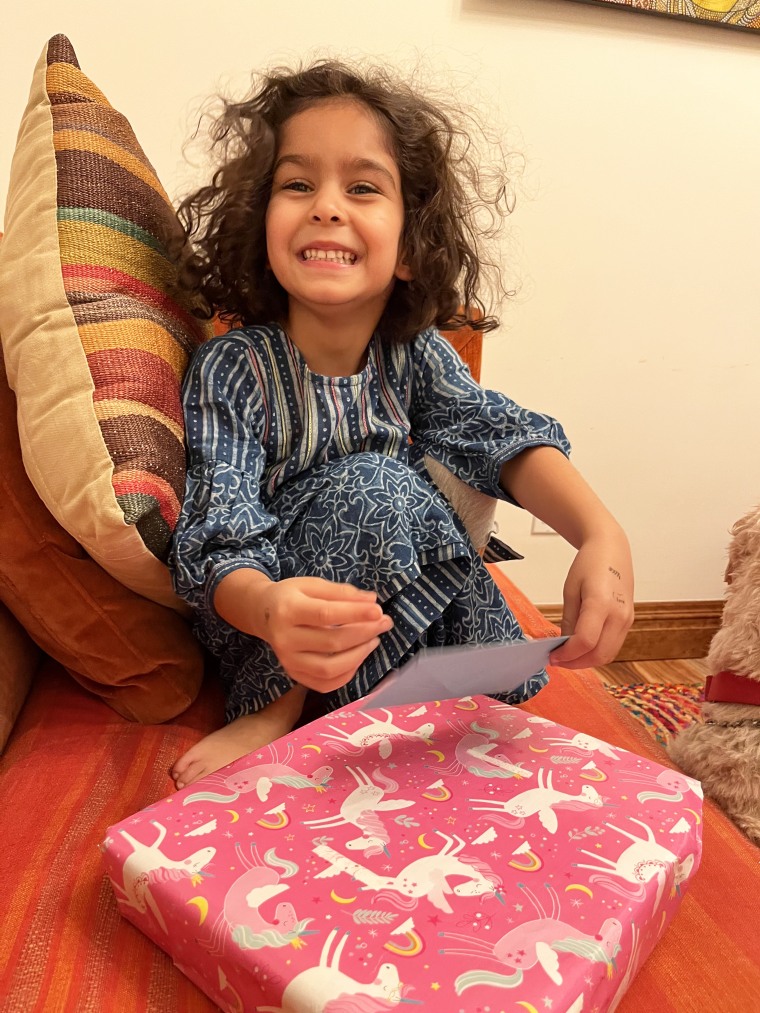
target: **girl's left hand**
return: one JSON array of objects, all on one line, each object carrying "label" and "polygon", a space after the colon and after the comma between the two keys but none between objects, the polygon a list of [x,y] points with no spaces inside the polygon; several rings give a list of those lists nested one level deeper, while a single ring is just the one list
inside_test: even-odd
[{"label": "girl's left hand", "polygon": [[571,638],[551,655],[551,663],[570,669],[599,666],[611,663],[617,655],[633,620],[633,570],[630,549],[624,534],[620,532],[591,538],[581,546],[569,571],[564,586],[564,604],[561,632]]}]

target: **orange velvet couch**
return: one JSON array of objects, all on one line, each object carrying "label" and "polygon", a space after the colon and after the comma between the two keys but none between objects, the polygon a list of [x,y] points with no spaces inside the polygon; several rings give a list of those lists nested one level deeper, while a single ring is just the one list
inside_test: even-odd
[{"label": "orange velvet couch", "polygon": [[[42,667],[0,762],[1,834],[6,903],[0,926],[0,1010],[7,1013],[209,1013],[215,1007],[173,966],[169,958],[120,916],[101,864],[99,846],[107,827],[173,791],[167,770],[175,757],[221,721],[221,701],[208,683],[191,709],[165,725],[144,726],[127,722],[68,677],[60,667],[50,661]],[[704,810],[704,850],[702,864],[675,919],[618,1008],[621,1013],[756,1013],[760,1008],[760,941],[756,919],[760,906],[760,852],[708,801]],[[609,696],[593,671],[570,672],[554,669],[549,686],[526,706],[529,710],[671,766],[666,755],[618,703]],[[497,567],[489,568],[529,634],[542,637],[555,631]]]}]

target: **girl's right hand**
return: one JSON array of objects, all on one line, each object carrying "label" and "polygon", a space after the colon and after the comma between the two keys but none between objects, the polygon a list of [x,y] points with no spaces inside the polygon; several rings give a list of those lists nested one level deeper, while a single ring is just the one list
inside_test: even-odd
[{"label": "girl's right hand", "polygon": [[[374,592],[363,591],[349,584],[335,583],[318,577],[296,577],[273,582],[257,570],[234,571],[218,585],[214,602],[216,609],[225,620],[269,643],[287,675],[296,682],[316,691],[324,693],[337,689],[351,680],[363,662],[379,644],[379,635],[393,628],[393,620],[383,613]],[[233,594],[236,600],[232,608],[225,607]]]}]

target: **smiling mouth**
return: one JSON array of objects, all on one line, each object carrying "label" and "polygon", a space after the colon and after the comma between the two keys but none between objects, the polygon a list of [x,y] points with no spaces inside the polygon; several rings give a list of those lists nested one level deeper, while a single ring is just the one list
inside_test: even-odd
[{"label": "smiling mouth", "polygon": [[332,263],[351,265],[355,263],[357,259],[357,255],[347,250],[329,249],[330,250],[307,248],[301,252],[300,256],[303,261],[324,261]]}]

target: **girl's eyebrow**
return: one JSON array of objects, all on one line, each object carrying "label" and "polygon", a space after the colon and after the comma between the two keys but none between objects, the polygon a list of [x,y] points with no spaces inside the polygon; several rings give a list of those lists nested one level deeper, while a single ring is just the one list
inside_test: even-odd
[{"label": "girl's eyebrow", "polygon": [[[381,163],[373,159],[361,157],[344,159],[340,167],[350,171],[361,172],[365,171],[378,173],[384,177],[393,188],[397,189],[396,181],[390,171]],[[285,153],[277,158],[272,171],[274,175],[283,164],[290,164],[300,168],[313,169],[317,161],[310,156],[293,153]]]}]

